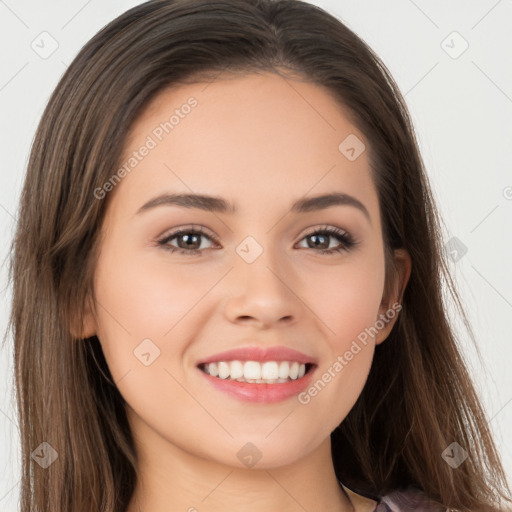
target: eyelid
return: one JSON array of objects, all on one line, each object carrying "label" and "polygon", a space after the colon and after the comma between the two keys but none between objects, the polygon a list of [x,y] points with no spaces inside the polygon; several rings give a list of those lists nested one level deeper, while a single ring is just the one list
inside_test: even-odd
[{"label": "eyelid", "polygon": [[157,236],[157,241],[165,240],[171,237],[174,237],[181,233],[193,231],[204,235],[210,238],[218,244],[219,244],[218,238],[212,231],[205,227],[201,225],[193,224],[189,224],[177,228],[168,230],[158,237]]},{"label": "eyelid", "polygon": [[338,232],[343,234],[350,235],[350,233],[346,230],[333,225],[325,224],[323,225],[318,225],[307,228],[307,230],[302,236],[302,238],[306,236],[308,236],[317,232],[325,230],[330,231],[334,230]]}]

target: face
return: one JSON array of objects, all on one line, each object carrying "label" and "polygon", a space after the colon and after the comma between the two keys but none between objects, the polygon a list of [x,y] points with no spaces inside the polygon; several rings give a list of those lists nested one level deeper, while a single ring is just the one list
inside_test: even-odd
[{"label": "face", "polygon": [[[371,178],[366,138],[349,121],[343,109],[322,87],[269,74],[255,74],[168,89],[156,96],[133,126],[124,151],[125,170],[115,187],[107,185],[109,203],[102,230],[102,242],[94,277],[96,313],[88,316],[85,335],[97,334],[116,385],[126,401],[129,419],[136,438],[147,444],[158,438],[160,447],[179,448],[188,454],[231,466],[242,467],[257,459],[259,468],[270,468],[297,461],[320,446],[349,412],[365,385],[376,345],[386,338],[398,313],[383,296],[385,276],[383,239],[377,192]],[[177,195],[205,196],[176,199]]]}]

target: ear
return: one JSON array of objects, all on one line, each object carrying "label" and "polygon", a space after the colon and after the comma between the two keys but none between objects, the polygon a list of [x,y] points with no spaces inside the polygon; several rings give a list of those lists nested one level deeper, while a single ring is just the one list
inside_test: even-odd
[{"label": "ear", "polygon": [[379,311],[379,315],[375,322],[381,321],[377,324],[380,325],[384,324],[382,328],[379,328],[375,340],[376,345],[381,343],[387,338],[393,327],[398,317],[401,306],[402,298],[411,273],[411,257],[405,249],[397,249],[393,251],[393,260],[389,266],[389,273],[391,274],[386,276],[386,284]]},{"label": "ear", "polygon": [[94,312],[92,298],[88,294],[82,317],[83,321],[82,326],[78,325],[78,318],[75,317],[75,320],[71,326],[70,331],[73,337],[80,339],[86,339],[91,337],[97,334],[97,324]]}]

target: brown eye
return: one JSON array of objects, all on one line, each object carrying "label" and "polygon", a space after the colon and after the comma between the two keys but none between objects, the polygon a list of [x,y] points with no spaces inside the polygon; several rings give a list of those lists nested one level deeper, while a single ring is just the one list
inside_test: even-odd
[{"label": "brown eye", "polygon": [[[202,239],[207,239],[212,240],[212,237],[200,230],[187,229],[183,229],[166,236],[162,239],[158,241],[158,245],[171,252],[177,251],[183,254],[191,254],[193,255],[200,254],[204,249],[211,248],[202,246]],[[172,244],[169,242],[176,240],[177,244]]]},{"label": "brown eye", "polygon": [[[318,251],[322,254],[327,254],[338,253],[345,250],[348,250],[356,244],[348,233],[337,228],[328,227],[313,232],[306,235],[302,240],[307,240],[308,249],[321,249]],[[337,246],[329,248],[333,238],[338,240],[339,244]]]}]

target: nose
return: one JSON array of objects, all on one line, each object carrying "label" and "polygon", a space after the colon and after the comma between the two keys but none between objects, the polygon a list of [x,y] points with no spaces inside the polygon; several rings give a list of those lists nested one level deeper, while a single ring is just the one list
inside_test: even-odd
[{"label": "nose", "polygon": [[264,251],[257,260],[250,264],[242,260],[237,261],[230,278],[236,283],[230,290],[235,290],[225,303],[225,315],[230,322],[242,324],[250,324],[260,328],[267,328],[296,323],[302,312],[303,304],[293,287],[298,283],[289,267],[286,271],[282,265],[278,267],[274,261],[265,255],[270,251]]}]

